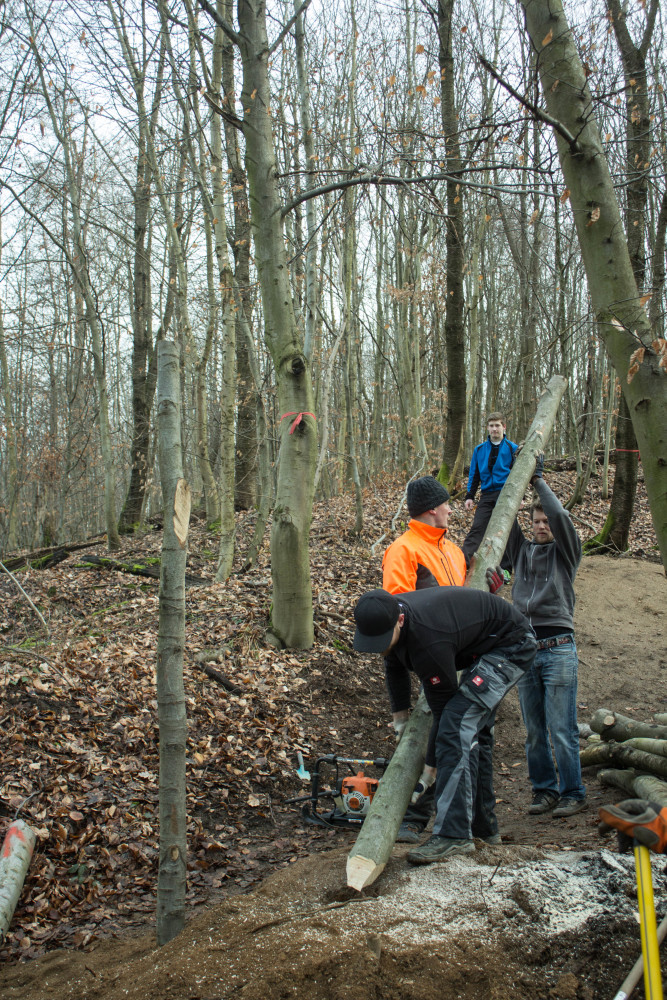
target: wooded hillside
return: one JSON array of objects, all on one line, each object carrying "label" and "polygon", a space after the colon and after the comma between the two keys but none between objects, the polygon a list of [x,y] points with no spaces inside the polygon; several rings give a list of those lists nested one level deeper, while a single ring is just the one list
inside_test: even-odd
[{"label": "wooded hillside", "polygon": [[[156,342],[165,337],[180,345],[184,476],[220,533],[218,579],[227,579],[234,556],[234,509],[274,510],[274,625],[289,645],[308,645],[312,622],[291,635],[281,603],[297,575],[290,601],[308,606],[307,540],[311,501],[354,487],[357,531],[361,529],[361,489],[380,474],[408,476],[438,468],[449,485],[460,483],[472,448],[483,436],[485,412],[505,410],[511,439],[522,440],[542,388],[555,371],[570,379],[549,451],[581,463],[572,500],[581,501],[595,448],[621,468],[611,521],[613,547],[624,550],[636,487],[638,447],[632,429],[651,400],[651,427],[664,427],[665,185],[664,100],[659,70],[664,37],[657,0],[625,12],[615,0],[569,10],[572,44],[563,56],[595,123],[596,135],[571,138],[544,77],[546,104],[537,78],[552,51],[549,31],[533,42],[542,55],[536,63],[529,36],[505,9],[346,0],[337,5],[262,3],[257,0],[45,3],[8,0],[0,11],[2,42],[0,348],[0,554],[74,542],[104,531],[109,545],[161,510],[155,416]],[[601,212],[594,198],[581,225],[580,192],[561,175],[558,144],[592,143],[609,168],[612,187]],[[620,241],[602,292],[581,233],[604,242],[607,225]],[[664,433],[642,443],[645,472],[663,467]],[[624,267],[636,292],[613,285]],[[606,219],[606,202],[617,199],[619,215]],[[636,313],[623,311],[636,293]]]}]

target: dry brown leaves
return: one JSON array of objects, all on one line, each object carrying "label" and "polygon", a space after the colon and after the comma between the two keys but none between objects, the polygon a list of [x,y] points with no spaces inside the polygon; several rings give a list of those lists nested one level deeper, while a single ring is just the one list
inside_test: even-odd
[{"label": "dry brown leaves", "polygon": [[[133,576],[78,567],[75,555],[51,570],[20,572],[20,580],[49,623],[52,638],[45,642],[32,612],[7,577],[0,578],[0,604],[3,767],[0,779],[0,832],[17,813],[37,830],[38,842],[14,920],[0,951],[0,959],[29,958],[55,947],[84,945],[96,937],[153,920],[158,860],[158,738],[154,672],[158,616],[157,585]],[[342,714],[347,714],[352,736],[377,732],[373,697],[363,710],[337,703],[325,681],[343,670],[353,673],[351,608],[360,593],[379,584],[381,555],[390,535],[371,558],[370,546],[388,529],[403,490],[400,484],[366,489],[366,530],[362,539],[351,537],[352,500],[347,496],[316,505],[312,531],[312,567],[315,613],[315,646],[311,652],[276,651],[263,643],[270,607],[270,577],[266,544],[257,568],[222,587],[213,584],[216,541],[197,520],[192,526],[188,569],[212,581],[208,586],[188,588],[185,681],[189,726],[187,753],[188,904],[193,906],[219,893],[244,890],[269,871],[329,842],[332,835],[303,829],[297,814],[282,805],[283,798],[294,793],[297,748],[308,759],[315,733],[330,750],[351,754],[357,749],[340,730]],[[642,489],[631,542],[634,554],[654,554],[656,542]],[[233,695],[208,678],[193,659],[198,651],[227,647],[214,667],[243,692]],[[593,480],[586,503],[574,513],[598,531],[609,506],[596,495],[597,481]],[[159,555],[159,531],[124,541],[126,556]],[[472,518],[457,504],[450,536],[460,544]],[[547,477],[559,496],[567,497],[573,476],[566,472]],[[239,517],[241,549],[252,531],[254,514]],[[575,520],[584,540],[593,532]]]}]

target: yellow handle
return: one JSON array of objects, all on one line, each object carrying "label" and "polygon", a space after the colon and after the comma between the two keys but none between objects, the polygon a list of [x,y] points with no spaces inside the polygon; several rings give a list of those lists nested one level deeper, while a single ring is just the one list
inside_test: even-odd
[{"label": "yellow handle", "polygon": [[653,892],[650,852],[648,848],[635,842],[634,850],[641,935],[642,952],[644,965],[644,979],[646,1000],[663,1000],[660,960]]}]

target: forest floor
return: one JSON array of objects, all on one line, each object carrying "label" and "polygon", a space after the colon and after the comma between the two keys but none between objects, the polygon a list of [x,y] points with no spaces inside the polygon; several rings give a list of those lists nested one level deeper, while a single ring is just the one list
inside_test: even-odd
[{"label": "forest floor", "polygon": [[[16,574],[49,625],[49,638],[10,579],[0,578],[0,604],[3,764],[0,779],[0,834],[17,813],[38,832],[35,853],[9,933],[0,947],[0,990],[5,1000],[63,1000],[67,997],[149,1000],[253,1000],[307,996],[311,1000],[422,999],[443,998],[601,998],[613,995],[640,952],[633,861],[597,834],[597,807],[623,795],[601,787],[592,768],[585,772],[589,807],[566,821],[526,815],[531,796],[516,692],[503,701],[496,726],[496,788],[503,847],[478,846],[476,854],[416,870],[405,864],[406,845],[397,844],[385,874],[362,895],[345,888],[345,860],[355,832],[308,825],[286,800],[309,790],[296,774],[299,749],[309,767],[323,754],[359,757],[390,756],[394,746],[380,660],[351,653],[353,604],[361,593],[380,584],[381,554],[391,535],[371,554],[371,545],[389,528],[402,488],[385,484],[365,492],[366,529],[361,538],[352,537],[352,501],[346,496],[316,505],[311,539],[316,641],[309,652],[277,651],[264,643],[271,601],[267,544],[255,569],[214,586],[216,538],[193,519],[187,569],[208,582],[188,588],[185,680],[189,722],[187,761],[189,866],[186,928],[171,944],[155,949],[158,767],[155,674],[158,599],[156,583],[118,572],[85,568],[76,553],[55,568]],[[576,634],[580,658],[579,719],[586,722],[598,706],[641,718],[667,709],[665,622],[667,588],[641,483],[629,556],[586,557],[577,576]],[[584,541],[601,527],[607,510],[595,478],[574,519]],[[124,557],[134,560],[160,554],[160,531],[124,539]],[[234,694],[206,675],[194,657],[202,650],[225,647],[213,667],[242,691]],[[658,916],[667,912],[663,858],[653,859]],[[460,544],[471,519],[457,503],[449,535]],[[561,499],[568,497],[574,474],[560,471],[546,476]],[[240,549],[250,537],[254,515],[239,515]]]}]

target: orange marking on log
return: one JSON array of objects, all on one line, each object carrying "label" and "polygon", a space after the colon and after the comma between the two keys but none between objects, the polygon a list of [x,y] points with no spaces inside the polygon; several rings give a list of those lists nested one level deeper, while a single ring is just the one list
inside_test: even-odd
[{"label": "orange marking on log", "polygon": [[25,835],[21,829],[15,825],[11,825],[7,832],[3,846],[2,855],[3,858],[8,858],[12,851],[11,838],[14,837],[18,838],[21,842],[26,843],[26,839]]}]

